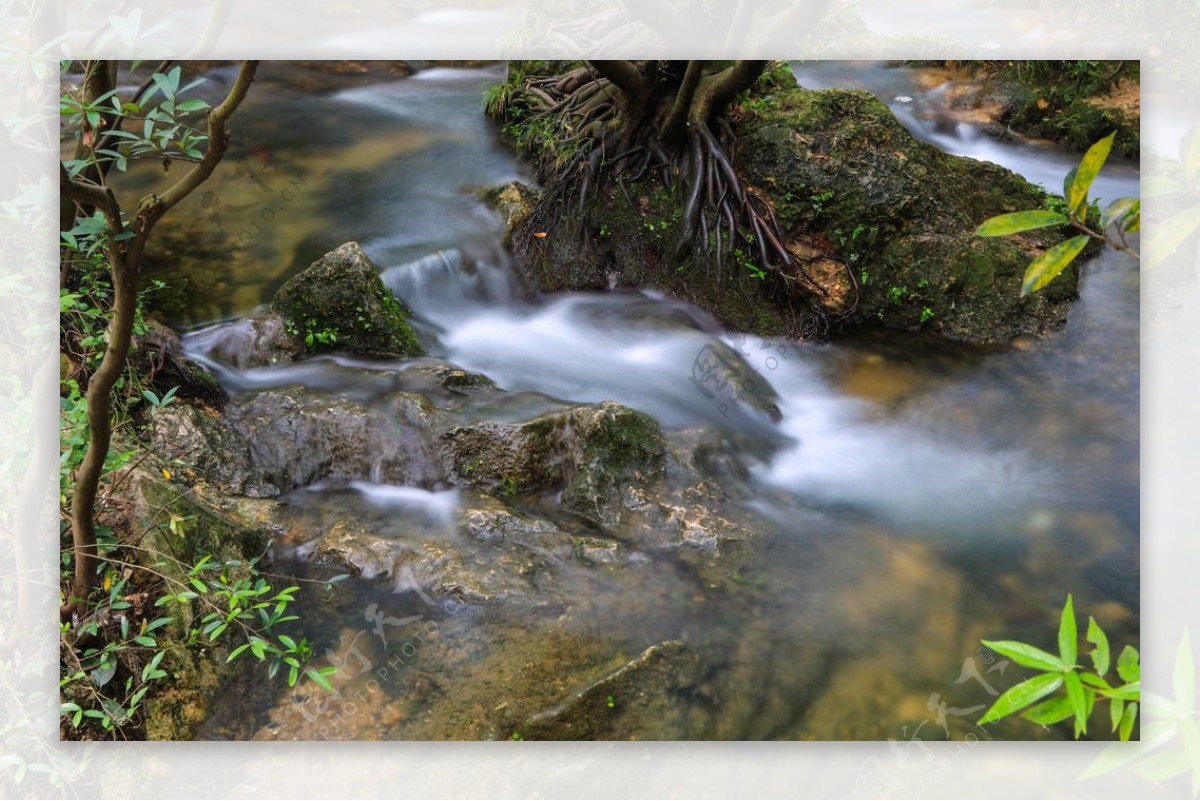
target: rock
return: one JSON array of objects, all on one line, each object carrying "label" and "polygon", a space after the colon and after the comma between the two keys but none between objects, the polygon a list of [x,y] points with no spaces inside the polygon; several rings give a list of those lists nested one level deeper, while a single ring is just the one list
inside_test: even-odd
[{"label": "rock", "polygon": [[277,292],[272,302],[272,308],[301,340],[309,352],[338,348],[370,355],[401,357],[422,355],[424,351],[408,322],[408,312],[383,283],[375,266],[355,241],[340,246],[285,283]]},{"label": "rock", "polygon": [[419,396],[394,391],[383,410],[346,399],[317,395],[298,388],[250,393],[228,403],[223,416],[185,405],[172,405],[156,413],[151,438],[166,467],[182,462],[192,477],[218,486],[227,492],[259,498],[272,496],[321,481],[344,482],[366,480],[412,486],[431,486],[443,480],[429,430],[432,411]]},{"label": "rock", "polygon": [[507,247],[511,243],[511,232],[529,217],[540,198],[538,192],[520,181],[510,181],[503,184],[485,189],[479,192],[479,198],[500,213],[505,222],[505,234],[504,243]]},{"label": "rock", "polygon": [[433,486],[442,478],[428,428],[430,411],[420,397],[401,392],[393,394],[386,409],[381,411],[343,398],[312,394],[299,389],[260,391],[227,408],[228,425],[247,442],[253,465],[267,480],[284,491],[322,481],[343,482],[365,480],[407,486]]},{"label": "rock", "polygon": [[557,706],[532,715],[518,730],[524,739],[569,740],[590,740],[683,739],[687,737],[688,693],[699,683],[701,668],[699,660],[681,641],[672,640],[653,645],[623,666],[574,694]]},{"label": "rock", "polygon": [[574,540],[574,552],[577,560],[587,565],[616,564],[624,563],[628,559],[624,548],[620,542],[591,537],[581,537]]},{"label": "rock", "polygon": [[450,473],[457,482],[505,495],[562,486],[561,506],[602,526],[616,525],[628,510],[646,503],[639,493],[662,477],[665,442],[659,425],[647,415],[610,402],[549,413],[521,423],[486,422],[453,429],[443,437]]},{"label": "rock", "polygon": [[213,484],[231,493],[255,497],[270,497],[280,494],[280,487],[272,482],[256,464],[246,438],[231,427],[222,415],[185,404],[174,404],[157,411],[154,416],[150,433],[154,452],[171,471],[186,475],[189,479]]},{"label": "rock", "polygon": [[1046,194],[1009,170],[988,163],[950,155],[912,137],[882,102],[862,90],[808,90],[797,88],[776,93],[775,101],[741,124],[738,166],[753,185],[767,187],[788,236],[822,235],[858,274],[862,286],[857,318],[892,328],[925,329],[956,340],[1001,344],[1021,334],[1037,334],[1062,325],[1076,291],[1077,271],[1072,267],[1041,292],[1021,298],[1020,286],[1027,263],[1062,236],[1050,228],[991,240],[974,236],[980,222],[997,214],[1042,207]]},{"label": "rock", "polygon": [[190,344],[214,361],[240,369],[253,368],[289,363],[303,356],[306,349],[302,339],[288,331],[287,324],[281,315],[273,312],[266,312],[247,317],[200,332],[191,337]]},{"label": "rock", "polygon": [[171,328],[157,320],[150,318],[145,321],[145,329],[143,333],[134,337],[128,360],[131,368],[145,379],[151,389],[161,398],[174,387],[176,398],[196,400],[208,406],[220,408],[229,398],[214,376],[194,361],[184,356],[182,344],[178,336]]},{"label": "rock", "polygon": [[[531,532],[535,538],[557,537],[565,547],[571,540],[551,526],[545,529],[531,521],[521,521],[505,536],[491,540],[448,537],[445,533],[409,527],[402,533],[387,530],[377,524],[351,517],[337,521],[319,540],[308,547],[317,563],[328,565],[368,578],[387,576],[397,582],[397,589],[404,588],[402,582],[414,582],[423,592],[435,596],[452,598],[464,604],[481,605],[516,601],[532,595],[540,576],[549,569],[538,549],[526,547],[521,543],[523,532]],[[519,518],[512,516],[505,524],[518,523]]]},{"label": "rock", "polygon": [[[960,342],[1002,344],[1021,334],[1038,335],[1062,326],[1077,292],[1078,268],[1074,264],[1043,290],[1023,298],[1019,290],[1027,264],[1063,238],[1056,229],[1044,229],[998,238],[977,238],[975,228],[992,215],[1043,207],[1048,195],[1006,168],[948,154],[912,137],[884,104],[866,91],[775,86],[768,102],[743,110],[736,122],[738,145],[735,167],[753,190],[773,203],[790,252],[826,293],[822,304],[831,317],[890,328],[927,331]],[[627,192],[602,192],[554,213],[562,222],[546,235],[535,215],[512,217],[511,237],[515,265],[529,283],[546,292],[650,287],[686,300],[710,312],[727,329],[763,336],[802,335],[804,328],[795,294],[779,289],[786,282],[761,279],[731,257],[718,266],[715,258],[698,253],[676,255],[676,228],[682,212],[679,194],[652,176],[626,186]],[[551,163],[557,141],[536,140],[527,155],[533,163]]]}]

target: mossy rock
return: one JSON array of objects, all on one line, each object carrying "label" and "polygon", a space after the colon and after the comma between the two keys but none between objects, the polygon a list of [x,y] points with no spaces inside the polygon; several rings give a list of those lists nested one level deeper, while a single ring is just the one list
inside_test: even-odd
[{"label": "mossy rock", "polygon": [[[1020,335],[1040,335],[1063,325],[1077,291],[1078,267],[1069,267],[1047,290],[1022,298],[1020,290],[1025,269],[1032,260],[1064,237],[1059,230],[1044,229],[997,239],[981,239],[973,233],[984,219],[1004,213],[1046,206],[1047,193],[1003,167],[946,153],[913,137],[879,99],[862,90],[808,90],[775,83],[770,92],[734,114],[739,145],[735,167],[753,189],[773,203],[790,250],[837,301],[825,310],[848,321],[909,330],[920,330],[971,343],[1004,343]],[[803,329],[804,303],[780,280],[756,275],[744,258],[717,259],[699,252],[676,256],[676,237],[682,210],[680,195],[655,177],[591,195],[585,201],[519,218],[510,232],[516,266],[531,284],[546,292],[649,287],[696,304],[711,313],[725,328],[765,336],[793,336]],[[535,165],[552,159],[559,134],[524,136],[517,129],[528,116],[510,115],[501,133],[527,143],[526,157]],[[857,282],[857,305],[851,317],[840,314],[854,301]]]},{"label": "mossy rock", "polygon": [[477,487],[502,496],[562,487],[561,503],[565,509],[603,526],[615,525],[624,518],[633,495],[662,478],[667,444],[658,423],[646,415],[610,401],[542,415],[526,422],[485,422],[453,429],[443,437],[448,470],[458,483]]},{"label": "mossy rock", "polygon": [[409,312],[384,285],[377,269],[356,241],[340,246],[285,283],[274,296],[271,307],[284,318],[292,332],[301,339],[309,352],[338,349],[369,355],[408,357],[423,355],[424,351],[408,321]]},{"label": "mossy rock", "polygon": [[1040,334],[1063,324],[1077,288],[1077,270],[1073,265],[1042,293],[1022,298],[1020,290],[1025,269],[1033,258],[1062,239],[1060,231],[1045,229],[998,239],[982,239],[973,234],[981,221],[998,214],[1045,206],[1047,194],[1009,170],[990,163],[949,155],[911,136],[882,102],[864,90],[808,90],[796,88],[775,94],[775,100],[742,121],[738,166],[751,183],[769,192],[788,237],[823,236],[862,282],[856,320],[893,328],[927,330],[955,340],[979,343],[1006,342],[1021,334]]}]

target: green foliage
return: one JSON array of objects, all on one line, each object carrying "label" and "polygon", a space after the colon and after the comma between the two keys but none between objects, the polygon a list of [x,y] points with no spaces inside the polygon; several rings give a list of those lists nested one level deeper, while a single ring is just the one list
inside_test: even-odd
[{"label": "green foliage", "polygon": [[[976,230],[977,236],[996,237],[1051,226],[1069,225],[1081,232],[1049,249],[1028,266],[1022,284],[1021,296],[1040,290],[1068,267],[1091,240],[1107,242],[1116,249],[1138,255],[1126,242],[1126,235],[1140,230],[1140,199],[1131,197],[1119,198],[1111,202],[1099,216],[1099,231],[1090,226],[1096,215],[1094,206],[1088,203],[1088,191],[1108,157],[1115,137],[1115,132],[1092,145],[1077,166],[1067,174],[1064,184],[1063,199],[1050,210],[1030,210],[996,216],[984,221]],[[1196,222],[1200,226],[1200,214]]]},{"label": "green foliage", "polygon": [[[1013,641],[982,641],[984,645],[1021,666],[1041,672],[1004,692],[978,721],[979,725],[994,722],[1018,712],[1028,720],[1046,727],[1072,718],[1075,739],[1087,732],[1087,724],[1098,701],[1109,701],[1111,730],[1124,741],[1130,739],[1140,701],[1140,677],[1139,654],[1132,646],[1126,645],[1117,660],[1116,673],[1122,684],[1114,686],[1105,679],[1112,663],[1108,638],[1094,618],[1089,617],[1085,638],[1093,647],[1089,653],[1093,671],[1078,665],[1078,634],[1072,596],[1068,596],[1060,617],[1057,639],[1058,651],[1055,655],[1029,644]],[[1040,701],[1062,688],[1066,694]]]},{"label": "green foliage", "polygon": [[[178,570],[162,571],[130,564],[119,558],[120,545],[112,541],[103,550],[105,596],[76,632],[64,623],[63,636],[88,644],[80,650],[64,645],[60,712],[76,730],[91,719],[104,733],[140,726],[144,701],[160,683],[173,677],[173,660],[167,657],[184,650],[197,651],[219,646],[229,648],[225,663],[233,662],[247,652],[266,665],[269,678],[286,668],[288,685],[293,687],[302,676],[328,691],[332,689],[328,677],[336,669],[309,667],[313,649],[305,638],[297,640],[280,630],[283,624],[299,619],[289,611],[300,588],[295,585],[276,590],[257,566],[258,559],[218,561],[207,555],[190,567],[175,563]],[[156,580],[161,590],[153,604],[135,607],[131,600],[141,596],[129,582],[147,578]],[[183,521],[171,518],[171,531],[182,533]],[[170,559],[163,554],[153,554],[160,559]],[[327,586],[343,577],[333,577]]]},{"label": "green foliage", "polygon": [[[314,318],[310,316],[305,318],[302,326],[298,326],[294,320],[288,319],[286,323],[286,329],[289,334],[302,340],[309,351],[314,351],[331,346],[338,341],[338,332],[336,326],[322,325]],[[360,313],[357,318],[362,326],[369,330],[370,324],[366,322],[364,315]]]},{"label": "green foliage", "polygon": [[[130,159],[161,159],[166,170],[172,160],[199,161],[203,156],[202,147],[209,137],[193,124],[192,115],[205,115],[211,106],[200,98],[181,99],[182,95],[203,83],[201,78],[180,87],[181,67],[176,66],[167,73],[153,73],[150,87],[139,97],[123,103],[114,89],[91,102],[69,91],[60,95],[60,113],[68,130],[98,129],[103,117],[115,117],[119,120],[103,141],[90,141],[83,158],[63,160],[69,175],[74,178],[90,164],[109,160],[119,171],[126,172]],[[119,140],[107,148],[107,138]]]}]

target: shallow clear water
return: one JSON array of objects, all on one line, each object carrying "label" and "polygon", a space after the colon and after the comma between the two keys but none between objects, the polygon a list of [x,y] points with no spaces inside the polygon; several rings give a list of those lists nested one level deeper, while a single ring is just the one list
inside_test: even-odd
[{"label": "shallow clear water", "polygon": [[[569,401],[617,401],[654,415],[669,431],[705,424],[719,427],[739,448],[750,467],[740,511],[759,536],[728,583],[713,582],[706,565],[667,549],[642,549],[623,568],[599,570],[564,557],[538,578],[546,603],[509,614],[504,607],[451,607],[382,579],[346,583],[334,596],[311,595],[305,614],[319,652],[357,641],[375,671],[347,671],[340,689],[366,688],[362,709],[335,726],[312,700],[251,679],[231,687],[205,733],[211,737],[314,738],[509,737],[508,711],[563,697],[660,641],[679,639],[705,653],[711,670],[688,694],[694,715],[660,736],[736,738],[895,738],[919,724],[926,739],[963,736],[967,715],[938,720],[934,693],[963,709],[990,701],[982,682],[958,681],[983,637],[1027,639],[1050,647],[1057,611],[1070,591],[1078,608],[1101,619],[1114,642],[1136,642],[1138,610],[1138,275],[1135,264],[1109,253],[1090,262],[1067,329],[1027,350],[982,351],[901,334],[862,335],[830,345],[766,342],[719,330],[701,310],[649,293],[569,294],[534,299],[522,291],[499,245],[500,223],[474,196],[475,189],[525,174],[480,114],[482,94],[496,70],[430,70],[415,77],[316,96],[276,89],[248,104],[249,130],[277,179],[299,175],[309,184],[216,282],[219,293],[198,300],[190,323],[200,325],[248,313],[285,278],[343,240],[359,240],[391,287],[413,310],[433,355],[488,376],[501,387]],[[305,571],[306,541],[351,513],[381,529],[436,531],[452,544],[454,513],[479,499],[438,488],[388,487],[373,475],[348,487],[309,487],[286,500],[292,533],[277,546],[281,563]],[[376,375],[391,365],[325,358],[287,367],[227,372],[222,379],[237,390],[298,383],[316,392],[372,398],[387,392]],[[757,369],[760,396],[774,398],[783,416],[776,425],[753,406],[704,397],[688,379],[704,348]],[[963,155],[993,160],[1056,187],[1074,157],[1051,150],[998,143],[965,131],[924,137]],[[909,72],[872,65],[805,65],[796,67],[804,85],[825,81],[920,102]],[[372,631],[369,603],[395,619],[418,614],[434,626],[385,680],[376,670],[408,643]],[[1105,192],[1137,193],[1137,174],[1127,164],[1101,176]],[[1048,736],[1016,723],[996,736]],[[218,246],[229,238],[206,221],[199,230]]]}]

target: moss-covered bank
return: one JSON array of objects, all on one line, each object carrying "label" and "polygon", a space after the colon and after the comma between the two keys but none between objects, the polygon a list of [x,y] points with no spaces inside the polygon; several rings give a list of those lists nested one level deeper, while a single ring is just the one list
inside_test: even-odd
[{"label": "moss-covered bank", "polygon": [[[734,165],[754,191],[772,200],[791,251],[824,285],[826,309],[835,317],[853,307],[842,321],[933,332],[954,340],[999,344],[1022,334],[1041,334],[1063,324],[1078,285],[1074,267],[1044,292],[1022,299],[1020,281],[1030,260],[1061,239],[1061,232],[1043,230],[988,241],[974,236],[977,225],[989,216],[1046,205],[1050,198],[1041,190],[1002,167],[946,154],[912,137],[881,102],[862,90],[809,91],[789,84],[770,71],[734,111],[732,119],[739,144]],[[759,269],[753,254],[738,252],[722,263],[699,252],[676,257],[677,228],[683,209],[677,192],[650,175],[645,180],[608,182],[600,191],[543,213],[509,215],[516,265],[532,283],[546,291],[629,287],[657,289],[707,308],[726,328],[772,336],[798,334],[802,304],[784,281]],[[542,170],[571,146],[560,129],[522,109],[518,91],[491,107],[501,120],[503,134]],[[531,70],[550,68],[523,63],[511,70],[510,83]]]}]

